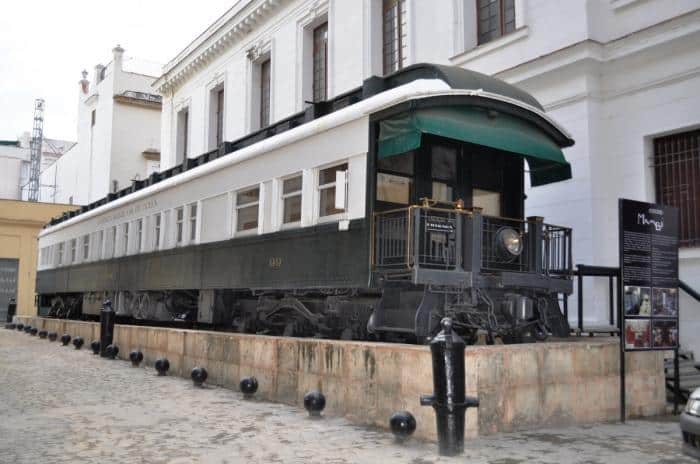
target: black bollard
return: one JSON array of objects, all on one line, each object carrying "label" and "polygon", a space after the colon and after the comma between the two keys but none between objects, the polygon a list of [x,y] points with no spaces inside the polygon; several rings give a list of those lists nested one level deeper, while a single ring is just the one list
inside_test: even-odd
[{"label": "black bollard", "polygon": [[5,323],[5,328],[9,330],[14,330],[16,328],[15,324],[11,323],[7,323],[6,325]]},{"label": "black bollard", "polygon": [[32,327],[30,331],[30,335],[35,336],[38,334],[38,329],[36,327]]},{"label": "black bollard", "polygon": [[76,350],[80,350],[84,344],[84,340],[82,337],[78,336],[74,338],[73,343],[74,346]]},{"label": "black bollard", "polygon": [[134,350],[130,353],[129,358],[133,367],[138,367],[139,365],[143,360],[143,355],[141,351],[137,350]]},{"label": "black bollard", "polygon": [[402,442],[409,438],[415,431],[417,423],[414,417],[409,411],[397,411],[390,418],[390,428],[397,442]]},{"label": "black bollard", "polygon": [[44,339],[47,337],[48,333],[46,330],[42,330],[38,332],[38,334],[39,338]]},{"label": "black bollard", "polygon": [[468,407],[479,407],[479,399],[466,397],[465,390],[465,373],[464,358],[465,342],[452,329],[452,322],[450,318],[444,318],[441,322],[442,330],[430,343],[432,359],[434,394],[421,396],[420,403],[424,406],[431,406],[435,409],[439,444],[439,454],[445,456],[453,456],[461,454],[464,448],[464,434],[465,412]]},{"label": "black bollard", "polygon": [[48,335],[48,340],[52,342],[56,341],[57,339],[57,333],[55,332],[50,332]]},{"label": "black bollard", "polygon": [[70,342],[71,341],[71,337],[69,334],[65,334],[61,336],[61,342],[63,346],[67,346]]},{"label": "black bollard", "polygon": [[155,362],[154,366],[157,371],[159,376],[165,376],[170,367],[169,359],[165,358],[158,358]]},{"label": "black bollard", "polygon": [[26,325],[25,327],[24,325],[24,332],[28,334],[31,332],[32,327],[30,325]]},{"label": "black bollard", "polygon": [[191,378],[195,386],[201,387],[206,380],[208,376],[208,374],[205,368],[199,367],[197,366],[192,369],[191,374]]},{"label": "black bollard", "polygon": [[93,340],[90,345],[92,350],[93,354],[97,355],[100,354],[101,349],[100,348],[100,341],[98,340]]},{"label": "black bollard", "polygon": [[16,313],[16,302],[15,298],[10,298],[8,304],[7,309],[6,322],[8,323],[12,323],[13,318]]},{"label": "black bollard", "polygon": [[16,330],[21,331],[24,329],[24,325],[23,323],[19,323],[17,324],[16,325]]},{"label": "black bollard", "polygon": [[245,377],[240,382],[240,389],[246,399],[251,399],[258,389],[258,380],[254,377]]},{"label": "black bollard", "polygon": [[103,306],[100,312],[100,347],[101,351],[100,353],[102,357],[110,357],[107,353],[107,347],[112,345],[113,341],[115,318],[115,313],[112,308],[112,303],[108,298],[103,304]]},{"label": "black bollard", "polygon": [[105,352],[105,357],[109,359],[115,359],[118,354],[119,350],[118,346],[114,344],[111,344],[106,347]]},{"label": "black bollard", "polygon": [[326,400],[324,395],[319,391],[312,391],[307,393],[304,397],[304,408],[308,411],[310,416],[316,418],[321,416],[321,411],[325,408]]}]

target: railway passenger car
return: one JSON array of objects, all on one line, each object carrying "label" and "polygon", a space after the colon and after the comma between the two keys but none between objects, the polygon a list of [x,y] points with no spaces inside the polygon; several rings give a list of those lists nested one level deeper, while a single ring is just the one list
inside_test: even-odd
[{"label": "railway passenger car", "polygon": [[41,234],[37,286],[41,311],[55,316],[96,317],[104,299],[111,299],[118,315],[143,320],[187,320],[246,332],[353,339],[379,338],[413,340],[432,335],[441,317],[449,313],[462,334],[473,340],[479,330],[508,341],[545,337],[549,333],[568,335],[568,325],[559,308],[557,295],[571,293],[571,229],[547,224],[539,217],[524,218],[524,175],[536,186],[571,178],[571,170],[560,149],[574,143],[531,95],[500,80],[459,68],[418,63],[386,77],[371,77],[359,88],[331,100],[313,104],[307,110],[160,173],[51,222]]}]

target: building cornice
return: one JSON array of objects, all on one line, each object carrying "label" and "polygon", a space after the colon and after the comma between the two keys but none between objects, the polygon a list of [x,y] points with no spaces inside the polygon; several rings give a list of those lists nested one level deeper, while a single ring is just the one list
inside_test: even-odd
[{"label": "building cornice", "polygon": [[163,74],[151,85],[162,95],[177,87],[192,75],[228,50],[251,32],[256,26],[270,17],[288,0],[241,0],[208,28],[172,60],[165,65]]}]

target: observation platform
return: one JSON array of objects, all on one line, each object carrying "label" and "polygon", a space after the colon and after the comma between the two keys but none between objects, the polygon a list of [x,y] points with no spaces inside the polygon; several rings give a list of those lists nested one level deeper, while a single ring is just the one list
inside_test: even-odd
[{"label": "observation platform", "polygon": [[[390,415],[398,410],[408,410],[417,418],[416,438],[435,441],[435,416],[432,408],[419,406],[419,395],[433,392],[431,357],[429,347],[415,345],[276,337],[143,326],[116,325],[114,342],[119,346],[119,357],[126,360],[131,349],[141,349],[147,366],[163,355],[170,360],[171,374],[189,378],[190,370],[196,366],[205,367],[209,374],[208,383],[236,389],[242,377],[255,376],[259,382],[258,398],[269,401],[302,406],[305,392],[316,389],[322,391],[327,398],[325,416],[341,416],[358,425],[371,425],[387,428]],[[480,407],[467,410],[465,436],[471,438],[504,432],[619,420],[619,340],[614,337],[573,337],[541,343],[466,347],[465,358],[467,395],[480,397]],[[662,415],[665,411],[666,401],[663,352],[626,353],[627,418]],[[98,323],[20,316],[15,319],[40,329],[84,337],[86,344],[99,337]]]}]

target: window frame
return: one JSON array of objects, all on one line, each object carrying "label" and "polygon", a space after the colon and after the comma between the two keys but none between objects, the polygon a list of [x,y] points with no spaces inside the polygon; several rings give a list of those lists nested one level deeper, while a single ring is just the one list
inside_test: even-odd
[{"label": "window frame", "polygon": [[[328,97],[328,52],[329,24],[327,18],[325,21],[317,25],[311,30],[312,52],[311,63],[312,61],[312,74],[311,78],[312,84],[312,98],[314,102],[325,101]],[[319,41],[317,34],[321,29],[325,29],[325,37]],[[323,58],[319,59],[320,49],[320,41],[323,45]],[[319,70],[318,66],[322,64],[323,69]],[[322,81],[319,74],[323,74]]]},{"label": "window frame", "polygon": [[[234,209],[232,229],[234,236],[250,235],[257,234],[260,228],[260,215],[261,197],[262,191],[260,182],[237,190],[233,192],[234,200]],[[251,207],[255,206],[257,211],[256,224],[256,228],[245,229],[239,230],[238,227],[239,210]],[[239,204],[239,195],[253,190],[258,190],[258,197],[257,201],[247,202],[249,203]]]},{"label": "window frame", "polygon": [[259,109],[259,128],[261,129],[270,125],[271,121],[272,79],[272,61],[271,56],[268,56],[259,62],[259,80],[258,85],[260,90],[259,95],[258,107]]},{"label": "window frame", "polygon": [[90,234],[85,234],[82,238],[82,262],[86,262],[90,260]]},{"label": "window frame", "polygon": [[122,239],[123,243],[120,251],[122,256],[127,256],[129,253],[129,245],[130,225],[129,221],[122,224]]},{"label": "window frame", "polygon": [[193,202],[188,205],[188,239],[189,243],[197,243],[198,213],[198,202]]},{"label": "window frame", "polygon": [[[303,202],[304,180],[303,171],[298,171],[298,172],[279,178],[279,223],[281,229],[299,227],[301,224],[303,212]],[[300,198],[300,217],[298,221],[288,222],[284,222],[285,214],[285,200],[297,196]],[[289,193],[284,193],[284,182],[298,177],[301,181],[301,185],[299,189]]]},{"label": "window frame", "polygon": [[70,240],[70,264],[75,264],[77,260],[77,238],[74,238]]},{"label": "window frame", "polygon": [[175,227],[174,231],[175,237],[175,245],[176,247],[184,245],[184,223],[185,215],[184,211],[185,207],[184,205],[174,209],[175,213]]},{"label": "window frame", "polygon": [[[407,0],[381,0],[381,44],[382,72],[384,76],[400,70],[408,65],[408,4]],[[387,13],[395,9],[396,18],[396,26],[391,33],[391,39],[386,39],[390,33],[387,27],[388,18]],[[397,60],[388,62],[387,57],[391,56],[392,61],[395,56]],[[389,44],[396,48],[388,49]],[[398,33],[394,32],[398,29]]]},{"label": "window frame", "polygon": [[[482,8],[479,4],[480,0],[475,0],[474,3],[476,12],[475,16],[476,20],[476,45],[479,46],[487,44],[506,36],[518,30],[516,4],[516,0],[488,0],[498,2],[499,16],[497,35],[486,40],[482,41],[482,30],[481,25],[482,19],[480,15],[480,12]],[[511,1],[513,13],[512,30],[506,30],[506,24],[505,17],[506,11],[505,2]]]},{"label": "window frame", "polygon": [[[340,160],[320,166],[315,171],[315,178],[316,182],[314,187],[316,200],[314,209],[316,217],[319,223],[332,222],[344,219],[347,217],[349,202],[348,194],[349,184],[349,160]],[[342,165],[346,165],[346,181],[345,186],[346,192],[345,199],[346,197],[345,208],[341,212],[325,215],[321,215],[321,191],[331,188],[336,188],[337,186],[336,180],[334,180],[325,184],[320,184],[321,179],[320,178],[321,171]]]},{"label": "window frame", "polygon": [[144,229],[143,224],[144,218],[140,218],[135,220],[136,226],[136,242],[135,249],[134,253],[140,253],[142,249],[143,243],[143,235]]},{"label": "window frame", "polygon": [[60,266],[64,265],[64,261],[63,257],[65,248],[65,242],[59,242],[58,245],[57,249],[56,266]]},{"label": "window frame", "polygon": [[162,218],[162,214],[163,213],[159,212],[152,215],[153,221],[153,241],[152,246],[154,251],[160,250],[161,240]]}]

